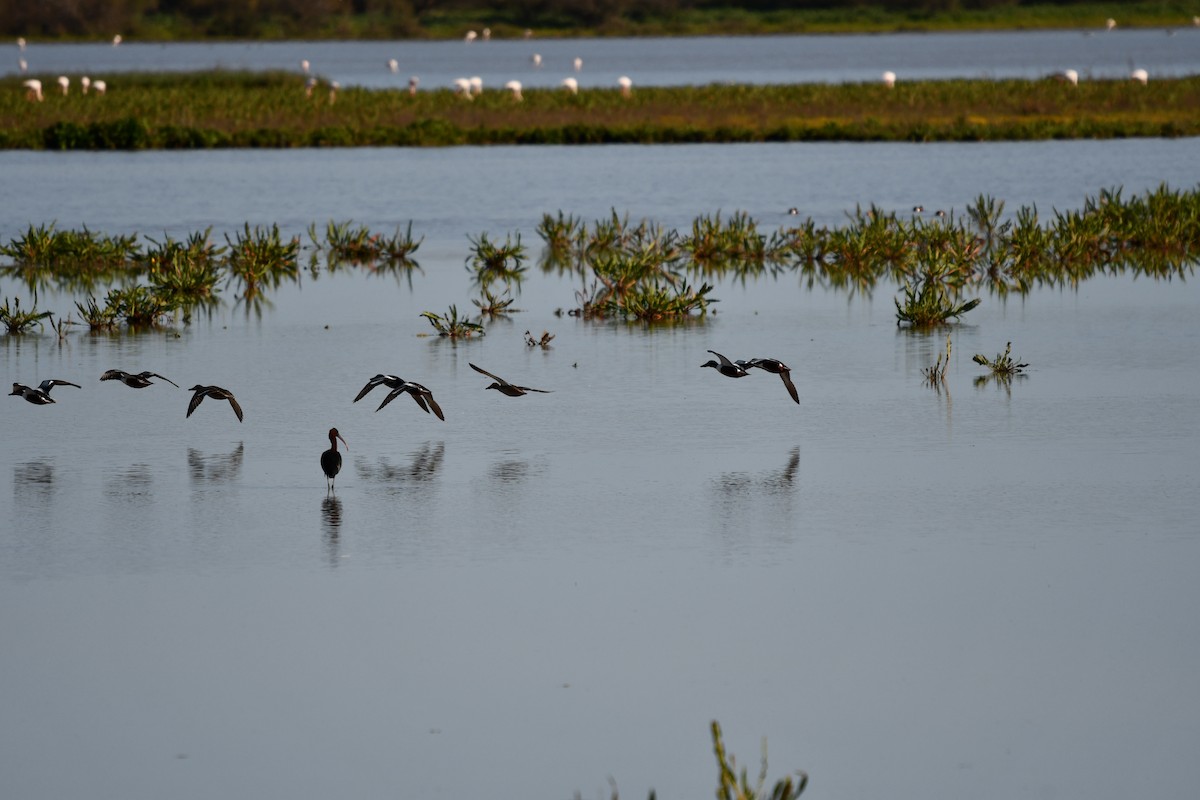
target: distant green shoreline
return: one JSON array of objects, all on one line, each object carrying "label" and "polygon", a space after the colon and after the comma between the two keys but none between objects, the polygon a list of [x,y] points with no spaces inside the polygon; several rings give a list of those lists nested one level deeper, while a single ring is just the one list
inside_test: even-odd
[{"label": "distant green shoreline", "polygon": [[530,35],[543,38],[880,33],[894,32],[1073,29],[1102,31],[1110,18],[1120,27],[1187,27],[1193,25],[1200,6],[1179,0],[1141,0],[1087,3],[999,2],[978,8],[963,8],[957,3],[900,3],[878,0],[841,7],[761,8],[675,3],[629,7],[546,2],[536,6],[527,4],[422,3],[418,12],[408,3],[392,4],[392,11],[354,14],[344,4],[323,9],[309,3],[303,11],[235,10],[169,14],[127,6],[113,7],[104,20],[81,18],[68,25],[48,9],[25,11],[26,21],[0,20],[6,34],[40,42],[107,40],[119,29],[126,41],[323,40],[462,39],[470,30],[480,34],[486,29],[494,39],[512,39]]},{"label": "distant green shoreline", "polygon": [[1088,80],[1075,85],[1063,80],[960,80],[901,82],[889,89],[881,83],[634,88],[630,98],[615,89],[583,89],[575,96],[562,89],[525,90],[522,102],[498,88],[469,100],[442,88],[410,96],[406,91],[318,86],[308,97],[302,77],[293,74],[214,71],[188,74],[131,73],[111,78],[107,95],[46,92],[43,102],[26,99],[19,77],[0,79],[0,149],[99,150],[636,143],[641,144],[815,141],[978,141],[1199,136],[1200,132],[1200,76],[1137,83],[1131,80]]}]

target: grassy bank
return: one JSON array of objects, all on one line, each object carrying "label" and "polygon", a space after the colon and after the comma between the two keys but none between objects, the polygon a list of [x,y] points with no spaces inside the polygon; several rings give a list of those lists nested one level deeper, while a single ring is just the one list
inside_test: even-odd
[{"label": "grassy bank", "polygon": [[[838,8],[754,10],[735,6],[677,9],[668,14],[656,14],[652,8],[640,14],[610,17],[591,26],[582,26],[566,21],[533,19],[532,28],[536,35],[576,37],[609,36],[669,36],[825,34],[1000,30],[1103,29],[1111,18],[1122,28],[1151,27],[1178,28],[1192,25],[1197,6],[1184,2],[1136,0],[1129,2],[1101,2],[1067,5],[998,3],[985,8],[897,8],[876,4],[846,4]],[[459,38],[465,31],[490,26],[494,36],[510,39],[521,35],[530,25],[500,9],[482,13],[468,9],[450,9],[422,14],[415,29],[426,38]]]},{"label": "grassy bank", "polygon": [[48,93],[43,103],[27,100],[17,77],[0,81],[0,147],[10,149],[116,149],[350,146],[437,146],[503,144],[671,143],[793,141],[979,141],[1200,135],[1200,77],[1152,81],[1146,85],[1124,80],[1084,81],[1077,86],[1051,79],[1038,80],[902,82],[890,89],[880,84],[637,88],[628,99],[615,89],[584,89],[574,96],[561,89],[527,90],[521,103],[496,88],[468,100],[446,90],[422,91],[415,96],[396,90],[332,89],[322,84],[309,97],[299,75],[210,72],[185,75],[125,75],[112,79],[106,96]]},{"label": "grassy bank", "polygon": [[[646,4],[559,2],[501,4],[480,2],[368,3],[369,12],[354,13],[357,3],[325,4],[280,1],[255,5],[228,3],[185,4],[158,2],[127,4],[83,0],[66,10],[60,4],[20,4],[13,0],[0,0],[0,26],[10,37],[24,36],[36,41],[107,40],[118,30],[130,41],[172,41],[218,39],[276,40],[289,39],[459,39],[468,31],[489,30],[493,38],[551,37],[640,36],[891,32],[914,31],[1051,29],[1103,30],[1110,17],[1121,27],[1180,27],[1192,25],[1197,6],[1185,0],[1141,0],[1068,3],[1010,0],[989,3],[868,1],[852,3],[805,3],[806,7],[718,5],[684,0]],[[3,13],[6,2],[17,7]]]}]

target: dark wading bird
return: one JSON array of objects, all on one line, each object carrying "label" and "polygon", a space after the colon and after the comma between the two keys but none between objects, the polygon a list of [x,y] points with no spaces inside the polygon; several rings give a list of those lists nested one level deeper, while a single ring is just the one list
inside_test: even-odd
[{"label": "dark wading bird", "polygon": [[738,360],[737,364],[745,369],[756,368],[779,375],[793,401],[799,404],[798,392],[790,377],[790,368],[777,359],[765,358],[755,358],[747,361]]},{"label": "dark wading bird", "polygon": [[495,382],[484,388],[489,389],[495,389],[505,395],[512,397],[522,396],[528,392],[550,393],[550,390],[546,390],[514,385],[495,375],[469,362],[469,366],[476,371],[493,379]]},{"label": "dark wading bird", "polygon": [[134,388],[144,388],[152,385],[151,377],[158,378],[167,382],[178,388],[178,384],[165,377],[147,370],[137,374],[130,373],[120,370],[113,369],[105,371],[99,381],[117,380],[128,386]]},{"label": "dark wading bird", "polygon": [[10,396],[20,396],[32,404],[43,405],[57,402],[50,397],[50,391],[54,386],[63,385],[81,388],[78,384],[58,379],[46,379],[41,382],[37,388],[27,386],[14,382]]},{"label": "dark wading bird", "polygon": [[401,394],[407,393],[411,395],[419,407],[427,413],[434,413],[441,421],[445,419],[441,408],[435,401],[430,390],[422,385],[414,382],[408,381],[393,375],[379,374],[370,379],[354,399],[354,403],[361,399],[377,386],[382,385],[389,387],[391,391],[375,411],[380,410]]},{"label": "dark wading bird", "polygon": [[712,350],[706,351],[718,357],[719,361],[714,360],[710,360],[701,365],[701,368],[710,367],[716,369],[719,373],[728,377],[735,378],[745,377],[749,374],[744,367],[731,361],[723,355]]},{"label": "dark wading bird", "polygon": [[327,490],[332,491],[334,487],[334,481],[342,466],[342,457],[337,448],[337,439],[341,440],[348,450],[348,445],[336,428],[330,428],[328,435],[331,446],[328,450],[323,451],[320,458],[321,467],[327,479]]},{"label": "dark wading bird", "polygon": [[190,417],[206,396],[218,400],[227,400],[230,404],[239,421],[243,421],[243,412],[232,393],[225,389],[217,386],[206,386],[196,385],[189,389],[195,393],[189,403],[186,417]]}]

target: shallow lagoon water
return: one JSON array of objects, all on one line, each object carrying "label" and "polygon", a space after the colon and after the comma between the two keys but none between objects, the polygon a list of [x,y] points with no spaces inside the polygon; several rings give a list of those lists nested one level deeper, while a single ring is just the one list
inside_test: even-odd
[{"label": "shallow lagoon water", "polygon": [[[895,328],[890,286],[869,297],[803,287],[794,275],[716,287],[717,313],[697,324],[654,331],[554,316],[573,304],[574,283],[533,270],[516,302],[525,311],[458,346],[432,336],[419,311],[469,306],[468,235],[520,231],[536,256],[539,214],[562,210],[592,220],[614,208],[679,226],[718,210],[746,209],[764,228],[787,223],[786,206],[835,224],[856,204],[957,209],[984,192],[1016,205],[1071,209],[1103,187],[1194,186],[1200,178],[1195,140],[986,146],[867,145],[153,154],[0,154],[17,191],[0,200],[5,242],[31,222],[151,235],[276,222],[290,234],[333,217],[426,235],[411,282],[360,270],[312,276],[276,292],[260,315],[230,302],[210,318],[141,336],[0,336],[3,380],[78,379],[44,409],[11,398],[1,406],[0,495],[0,674],[0,780],[11,797],[509,796],[608,796],[610,774],[625,796],[707,797],[716,782],[707,722],[721,720],[728,749],[753,771],[766,735],[773,778],[802,767],[814,797],[1190,797],[1197,778],[1196,534],[1200,303],[1193,281],[1111,277],[981,305],[952,330],[953,358],[945,391],[924,387],[921,372],[944,347],[944,333],[917,335]],[[96,380],[109,367],[156,370],[183,385],[214,383],[232,388],[247,411],[245,424],[211,400],[184,420],[189,393],[164,384],[138,391]],[[444,424],[403,398],[376,414],[380,391],[353,405],[353,394],[380,370],[426,383],[447,412]],[[711,348],[735,357],[778,356],[793,366],[801,405],[769,374],[733,381],[699,368]],[[972,353],[996,354],[1008,340],[1031,371],[1010,385],[980,384]],[[351,445],[332,500],[316,463],[335,425]],[[553,394],[500,398],[466,362]],[[65,314],[76,297],[43,290],[38,303]],[[551,350],[525,347],[524,330],[554,332]],[[2,293],[29,295],[7,278]]]},{"label": "shallow lagoon water", "polygon": [[[309,61],[313,73],[346,86],[405,89],[411,76],[418,77],[422,89],[451,88],[456,77],[480,76],[487,88],[498,88],[515,78],[526,87],[557,87],[566,75],[577,79],[581,87],[615,87],[618,75],[630,76],[636,86],[673,86],[718,83],[758,84],[875,82],[885,70],[894,71],[900,80],[1040,78],[1071,68],[1083,78],[1126,78],[1133,68],[1146,69],[1152,78],[1192,75],[1200,71],[1200,30],[1181,18],[1186,27],[1163,29],[1070,30],[828,35],[496,40],[485,42],[440,41],[142,43],[128,40],[118,48],[106,43],[59,44],[32,42],[22,54],[31,73],[99,75],[118,88],[120,73],[143,71],[170,72],[212,69],[298,70],[301,60]],[[18,71],[15,47],[12,60],[0,65],[0,73]],[[395,74],[385,66],[393,58],[399,63]],[[533,54],[542,56],[541,66],[533,66]],[[582,70],[575,71],[573,61],[582,58]]]}]

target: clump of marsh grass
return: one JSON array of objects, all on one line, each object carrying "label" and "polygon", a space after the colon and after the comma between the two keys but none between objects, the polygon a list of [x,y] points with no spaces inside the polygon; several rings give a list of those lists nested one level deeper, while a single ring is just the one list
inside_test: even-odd
[{"label": "clump of marsh grass", "polygon": [[507,235],[503,244],[493,243],[485,231],[477,237],[468,236],[471,246],[471,254],[467,259],[468,270],[474,270],[476,282],[485,286],[494,280],[500,280],[506,283],[519,282],[527,268],[523,264],[526,251],[518,232],[514,241],[512,235]]},{"label": "clump of marsh grass", "polygon": [[981,303],[980,297],[962,302],[957,295],[963,280],[962,274],[946,268],[946,261],[938,261],[927,266],[924,272],[918,279],[917,287],[906,281],[902,289],[904,300],[903,305],[899,298],[894,298],[898,326],[905,323],[915,327],[928,327],[944,324],[953,319],[957,319]]},{"label": "clump of marsh grass", "polygon": [[52,317],[52,311],[38,311],[36,306],[28,310],[21,310],[20,297],[14,297],[11,306],[7,297],[0,307],[0,324],[3,324],[9,334],[21,334],[26,332],[34,326],[43,327],[42,320]]},{"label": "clump of marsh grass", "polygon": [[[373,264],[378,261],[396,264],[410,262],[412,256],[423,241],[423,237],[414,240],[412,233],[412,221],[408,223],[406,231],[402,233],[398,227],[391,237],[371,231],[367,226],[356,226],[350,221],[338,223],[331,220],[327,225],[323,245],[328,248],[331,261],[346,261],[356,264]],[[323,243],[315,234],[315,225],[309,228],[309,235],[319,248]]]},{"label": "clump of marsh grass", "polygon": [[146,267],[149,280],[156,293],[162,295],[174,304],[184,306],[211,299],[215,294],[224,255],[226,248],[214,245],[210,240],[211,228],[190,234],[185,241],[178,241],[167,235],[161,243],[147,237],[155,247],[146,251],[141,260]]},{"label": "clump of marsh grass", "polygon": [[977,354],[972,357],[972,361],[990,369],[992,376],[1005,379],[1021,374],[1028,365],[1028,363],[1019,362],[1011,357],[1011,342],[1007,342],[1004,352],[997,355],[995,359],[989,359],[981,354]]},{"label": "clump of marsh grass", "polygon": [[116,325],[118,318],[117,311],[108,304],[101,306],[93,295],[86,303],[76,301],[75,305],[83,321],[93,331],[112,329]]},{"label": "clump of marsh grass", "polygon": [[440,336],[455,339],[484,335],[485,331],[482,325],[471,321],[466,317],[459,317],[456,305],[451,305],[446,315],[440,315],[430,311],[422,312],[421,316],[427,319]]},{"label": "clump of marsh grass", "polygon": [[536,231],[545,243],[548,251],[547,263],[557,265],[569,264],[573,259],[576,250],[586,238],[586,225],[578,218],[573,215],[564,215],[560,209],[556,217],[544,212]]},{"label": "clump of marsh grass", "polygon": [[28,264],[46,267],[71,266],[99,269],[123,267],[129,260],[137,258],[139,251],[136,234],[125,236],[111,236],[94,234],[85,227],[80,231],[70,230],[58,231],[51,222],[49,225],[29,225],[23,236],[10,240],[9,245],[0,245],[0,254],[12,258],[17,264]]},{"label": "clump of marsh grass", "polygon": [[503,317],[522,310],[511,307],[515,299],[508,296],[508,289],[498,295],[492,292],[488,287],[484,286],[481,290],[481,297],[477,299],[472,299],[472,303],[479,309],[481,319],[494,319],[498,317]]},{"label": "clump of marsh grass", "polygon": [[764,792],[768,770],[766,739],[763,740],[761,766],[757,781],[752,784],[744,767],[739,774],[736,770],[736,760],[726,753],[719,723],[714,720],[711,725],[714,750],[719,769],[719,777],[716,795],[719,800],[796,800],[805,790],[808,780],[807,773],[798,769],[793,776],[789,775],[777,781],[769,794]]},{"label": "clump of marsh grass", "polygon": [[286,279],[295,279],[299,273],[298,261],[299,240],[296,236],[285,242],[281,236],[277,223],[268,229],[257,226],[252,230],[247,222],[243,232],[237,233],[232,241],[226,233],[226,240],[229,246],[228,267],[231,277],[240,280],[243,298],[252,299],[265,288],[274,288]]},{"label": "clump of marsh grass", "polygon": [[106,299],[107,307],[115,318],[122,319],[131,327],[149,327],[158,325],[163,317],[173,311],[176,306],[171,300],[146,286],[139,285],[122,289],[113,289],[108,292]]},{"label": "clump of marsh grass", "polygon": [[683,280],[676,283],[656,282],[649,286],[641,285],[623,295],[619,301],[611,300],[606,310],[609,315],[619,315],[643,321],[654,322],[691,316],[693,312],[706,313],[710,304],[718,301],[708,297],[714,286],[705,283],[697,290]]}]

